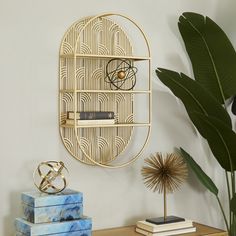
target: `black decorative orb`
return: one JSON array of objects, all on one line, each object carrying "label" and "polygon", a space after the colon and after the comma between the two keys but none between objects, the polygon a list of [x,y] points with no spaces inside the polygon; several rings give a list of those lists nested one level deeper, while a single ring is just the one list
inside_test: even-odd
[{"label": "black decorative orb", "polygon": [[132,90],[134,87],[136,83],[136,78],[137,68],[133,66],[130,60],[126,59],[114,59],[116,58],[109,60],[106,66],[106,73],[105,82],[109,83],[112,90]]}]

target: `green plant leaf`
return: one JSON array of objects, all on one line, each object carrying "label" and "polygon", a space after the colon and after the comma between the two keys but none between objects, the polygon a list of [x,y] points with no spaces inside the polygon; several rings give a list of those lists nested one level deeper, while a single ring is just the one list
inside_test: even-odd
[{"label": "green plant leaf", "polygon": [[182,148],[180,148],[180,153],[181,155],[184,159],[188,165],[195,174],[201,183],[210,191],[215,195],[217,196],[218,194],[218,189],[214,183],[209,176],[205,174],[205,173],[202,169],[188,153]]},{"label": "green plant leaf", "polygon": [[182,101],[191,119],[191,112],[197,112],[203,114],[217,117],[224,123],[231,128],[231,120],[229,115],[219,102],[216,101],[214,97],[210,94],[200,85],[195,81],[190,78],[184,74],[179,74],[176,72],[168,70],[161,68],[156,69],[156,73],[159,78],[174,94],[176,96]]},{"label": "green plant leaf", "polygon": [[191,61],[193,69],[195,80],[208,90],[222,105],[226,99],[236,94],[236,53],[229,39],[222,29],[213,21],[209,18],[196,13],[186,12],[180,16],[178,26],[185,44],[186,49]]},{"label": "green plant leaf", "polygon": [[202,136],[207,140],[213,154],[223,168],[228,171],[231,171],[232,166],[232,170],[236,170],[236,133],[234,132],[221,121],[215,117],[209,116],[195,112],[191,113],[191,118],[194,124]]},{"label": "green plant leaf", "polygon": [[236,214],[236,194],[235,192],[231,200],[230,201],[230,209],[234,214],[235,216]]}]

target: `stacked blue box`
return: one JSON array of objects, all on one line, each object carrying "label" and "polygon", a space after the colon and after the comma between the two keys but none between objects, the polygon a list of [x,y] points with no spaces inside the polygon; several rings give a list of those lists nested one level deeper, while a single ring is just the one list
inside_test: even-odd
[{"label": "stacked blue box", "polygon": [[30,192],[26,192],[21,194],[23,209],[23,218],[28,221],[32,223],[39,223],[54,222],[68,220],[78,219],[82,217],[83,213],[83,194],[73,190],[67,189],[62,192],[58,194],[54,195],[50,195],[36,191]]},{"label": "stacked blue box", "polygon": [[38,236],[45,235],[50,236],[48,235],[57,236],[58,235],[63,236],[61,235],[68,236],[81,236],[91,236],[92,223],[91,218],[83,217],[83,218],[76,220],[60,222],[47,223],[35,224],[31,223],[20,218],[17,218],[15,222],[17,233],[16,235],[27,236]]},{"label": "stacked blue box", "polygon": [[36,191],[22,193],[23,219],[17,218],[15,222],[16,228],[16,236],[35,236],[39,235],[41,236],[45,235],[60,236],[91,236],[92,222],[91,218],[83,216],[83,194],[80,192],[68,189],[67,189],[62,192],[58,194],[52,195],[47,194]]}]

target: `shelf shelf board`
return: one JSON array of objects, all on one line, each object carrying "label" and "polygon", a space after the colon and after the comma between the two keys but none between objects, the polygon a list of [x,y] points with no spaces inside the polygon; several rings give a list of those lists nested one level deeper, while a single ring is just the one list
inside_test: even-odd
[{"label": "shelf shelf board", "polygon": [[59,91],[62,93],[74,93],[72,92],[81,93],[119,93],[132,94],[137,93],[150,94],[151,92],[151,90],[126,90],[128,91],[124,90],[78,90],[68,89],[64,89]]},{"label": "shelf shelf board", "polygon": [[[151,124],[149,123],[120,123],[118,124],[95,124],[81,125],[77,125],[76,128],[104,128],[108,127],[106,128],[115,127],[140,127],[151,126]],[[69,125],[64,124],[60,125],[61,127],[66,128],[74,128],[74,126],[73,125]]]},{"label": "shelf shelf board", "polygon": [[151,57],[135,56],[129,56],[123,55],[125,56],[119,55],[105,55],[89,54],[60,54],[60,57],[63,58],[72,58],[76,57],[94,59],[114,59],[112,58],[119,59],[128,59],[136,61],[149,60],[151,59]]}]

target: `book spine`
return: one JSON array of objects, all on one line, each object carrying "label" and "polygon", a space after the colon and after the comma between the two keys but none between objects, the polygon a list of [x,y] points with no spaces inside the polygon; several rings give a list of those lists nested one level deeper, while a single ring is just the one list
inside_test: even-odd
[{"label": "book spine", "polygon": [[[76,119],[79,120],[90,120],[107,119],[114,119],[114,112],[110,111],[106,112],[77,112],[76,115]],[[73,112],[68,112],[68,119],[74,119],[74,117],[75,113]]]},{"label": "book spine", "polygon": [[[115,120],[113,119],[100,119],[96,120],[76,120],[76,125],[82,125],[97,124],[97,125],[100,124],[115,124]],[[65,123],[65,124],[70,125],[74,125],[74,120],[72,119],[67,119]]]}]

